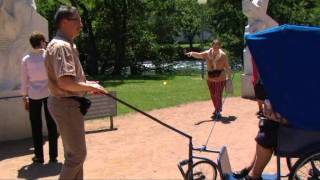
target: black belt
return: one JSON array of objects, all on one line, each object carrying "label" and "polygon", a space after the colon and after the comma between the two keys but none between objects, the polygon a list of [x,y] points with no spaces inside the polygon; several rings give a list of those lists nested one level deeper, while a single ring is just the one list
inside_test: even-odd
[{"label": "black belt", "polygon": [[223,70],[218,69],[216,70],[208,70],[208,75],[210,78],[214,78],[219,77]]}]

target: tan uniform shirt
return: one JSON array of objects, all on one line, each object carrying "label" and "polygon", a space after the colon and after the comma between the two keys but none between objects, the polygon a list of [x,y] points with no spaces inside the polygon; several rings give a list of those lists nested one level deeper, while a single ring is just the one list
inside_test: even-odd
[{"label": "tan uniform shirt", "polygon": [[67,39],[62,33],[58,31],[56,36],[52,39],[48,45],[45,58],[45,65],[47,70],[48,78],[48,85],[51,96],[63,97],[76,96],[83,96],[85,92],[73,92],[62,89],[58,86],[58,79],[63,76],[67,75],[69,76],[73,76],[76,82],[85,82],[86,80],[79,58],[79,53],[75,45],[72,41]]},{"label": "tan uniform shirt", "polygon": [[220,51],[215,57],[213,54],[213,50],[214,49],[210,48],[205,55],[205,59],[207,62],[207,69],[208,71],[213,70],[223,70],[220,76],[214,78],[208,77],[208,80],[211,81],[222,81],[226,80],[226,75],[228,72],[231,76],[231,69],[229,65],[228,59],[226,54],[220,49]]}]

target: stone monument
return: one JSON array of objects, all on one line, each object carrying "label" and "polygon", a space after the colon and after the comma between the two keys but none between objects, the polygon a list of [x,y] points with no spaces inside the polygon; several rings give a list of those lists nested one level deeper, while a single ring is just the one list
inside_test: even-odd
[{"label": "stone monument", "polygon": [[[247,16],[248,20],[248,24],[245,28],[245,35],[250,33],[254,33],[271,27],[278,26],[278,23],[270,17],[267,13],[267,11],[269,0],[242,0],[242,5],[243,13]],[[247,98],[254,98],[255,96],[252,82],[253,70],[251,58],[252,59],[249,49],[245,46],[243,54],[244,62],[244,74],[242,74],[242,97]]]},{"label": "stone monument", "polygon": [[16,97],[20,95],[20,69],[21,59],[31,48],[29,41],[30,34],[34,31],[40,31],[48,37],[48,25],[47,20],[40,16],[36,11],[36,6],[34,0],[0,0],[0,76],[0,141],[18,139],[29,137],[31,136],[30,126],[28,114],[23,108],[21,97]]}]

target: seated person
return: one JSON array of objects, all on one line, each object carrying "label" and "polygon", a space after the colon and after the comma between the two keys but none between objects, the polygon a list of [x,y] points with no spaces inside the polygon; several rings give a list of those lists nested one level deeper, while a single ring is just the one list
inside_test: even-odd
[{"label": "seated person", "polygon": [[234,177],[239,179],[243,178],[246,180],[262,180],[261,176],[264,169],[270,160],[275,149],[277,145],[277,131],[280,124],[288,124],[287,120],[281,117],[279,113],[273,111],[269,101],[266,98],[264,112],[265,118],[260,119],[259,126],[259,131],[255,139],[257,143],[256,146],[256,151],[252,161],[250,165],[238,172],[234,172],[233,175]]},{"label": "seated person", "polygon": [[259,110],[257,110],[259,111],[255,114],[261,117],[261,116],[265,116],[263,114],[264,102],[265,98],[266,100],[266,93],[263,86],[262,80],[259,77],[257,81],[254,85],[254,89],[256,100],[257,101]]}]

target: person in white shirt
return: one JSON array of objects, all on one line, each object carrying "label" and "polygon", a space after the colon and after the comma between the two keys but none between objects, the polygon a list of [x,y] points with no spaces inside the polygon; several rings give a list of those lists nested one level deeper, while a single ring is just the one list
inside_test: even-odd
[{"label": "person in white shirt", "polygon": [[50,163],[54,163],[57,162],[57,142],[58,136],[57,127],[55,123],[48,110],[47,104],[47,100],[49,95],[48,86],[48,80],[45,65],[44,66],[46,41],[44,35],[38,32],[33,32],[29,39],[31,45],[33,49],[25,56],[23,58],[21,62],[21,93],[23,97],[25,109],[29,112],[29,118],[31,123],[32,135],[34,147],[34,156],[31,160],[35,163],[44,163],[43,146],[42,121],[42,115],[41,113],[42,105],[44,106],[44,110],[46,122],[48,130],[49,151]]}]

